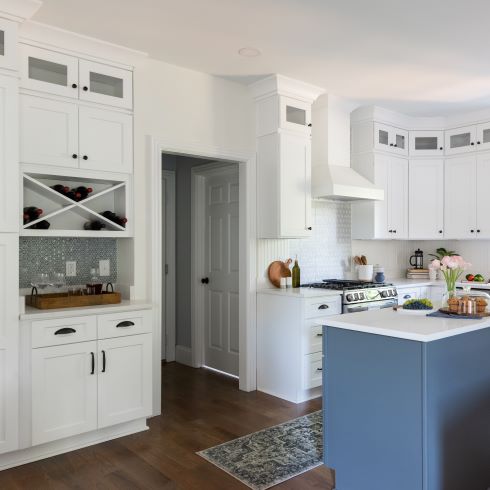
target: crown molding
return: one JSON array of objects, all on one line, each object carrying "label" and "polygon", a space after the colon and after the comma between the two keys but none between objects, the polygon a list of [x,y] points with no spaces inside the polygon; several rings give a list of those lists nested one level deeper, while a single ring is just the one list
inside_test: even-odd
[{"label": "crown molding", "polygon": [[311,103],[320,95],[325,93],[325,89],[295,79],[289,78],[279,74],[274,74],[251,84],[249,86],[255,99],[261,99],[275,95],[280,95],[290,97]]},{"label": "crown molding", "polygon": [[19,22],[22,22],[32,17],[39,9],[42,5],[43,2],[40,0],[0,0],[0,17],[2,17]]}]

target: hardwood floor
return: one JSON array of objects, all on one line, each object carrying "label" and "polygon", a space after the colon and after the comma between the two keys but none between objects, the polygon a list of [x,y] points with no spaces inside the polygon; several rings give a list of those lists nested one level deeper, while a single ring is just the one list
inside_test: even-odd
[{"label": "hardwood floor", "polygon": [[[258,392],[246,393],[238,391],[238,382],[230,378],[204,370],[198,370],[174,363],[163,365],[163,415],[148,421],[151,430],[19,467],[0,472],[0,490],[17,489],[41,490],[48,489],[97,489],[124,490],[128,489],[237,490],[247,487],[195,454],[195,452],[255,431],[265,428],[320,409],[322,404],[319,399],[297,405]],[[323,467],[319,467],[273,488],[280,490],[332,489],[333,472]]]}]

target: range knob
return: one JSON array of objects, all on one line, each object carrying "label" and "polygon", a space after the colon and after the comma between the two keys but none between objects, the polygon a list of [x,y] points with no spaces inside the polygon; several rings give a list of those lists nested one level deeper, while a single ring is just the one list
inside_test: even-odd
[{"label": "range knob", "polygon": [[366,299],[365,298],[364,293],[360,293],[359,295],[359,299],[362,300]]},{"label": "range knob", "polygon": [[354,293],[354,300],[359,300],[359,294],[358,293]]},{"label": "range knob", "polygon": [[380,295],[382,298],[386,298],[388,296],[388,292],[386,290],[382,290],[384,291],[381,291]]},{"label": "range knob", "polygon": [[347,294],[346,297],[347,301],[352,301],[353,299],[353,298],[352,294]]}]

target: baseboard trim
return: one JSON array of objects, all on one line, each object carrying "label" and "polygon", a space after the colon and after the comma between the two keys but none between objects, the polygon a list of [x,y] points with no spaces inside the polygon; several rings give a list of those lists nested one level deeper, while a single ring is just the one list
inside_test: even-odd
[{"label": "baseboard trim", "polygon": [[193,367],[192,358],[192,349],[186,346],[178,345],[177,344],[175,351],[175,358],[176,362],[192,367]]},{"label": "baseboard trim", "polygon": [[146,418],[133,421],[68,438],[28,448],[23,449],[0,455],[0,471],[47,458],[104,442],[147,430]]}]

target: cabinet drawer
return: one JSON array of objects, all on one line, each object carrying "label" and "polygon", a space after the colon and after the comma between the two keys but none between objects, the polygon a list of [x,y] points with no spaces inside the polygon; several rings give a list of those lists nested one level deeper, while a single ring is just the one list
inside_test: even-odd
[{"label": "cabinet drawer", "polygon": [[316,353],[312,354],[306,355],[305,354],[303,364],[303,389],[309,389],[321,386],[322,384],[322,353]]},{"label": "cabinet drawer", "polygon": [[124,312],[106,315],[99,315],[97,318],[97,326],[98,338],[101,339],[119,337],[144,333],[150,333],[152,329],[151,320],[151,310],[140,311]]},{"label": "cabinet drawer", "polygon": [[334,296],[336,297],[329,296],[331,297],[316,298],[306,299],[306,318],[315,318],[329,316],[339,314],[341,313],[341,309],[340,296]]},{"label": "cabinet drawer", "polygon": [[68,344],[92,340],[96,340],[97,329],[96,316],[87,316],[83,317],[77,317],[36,321],[32,322],[32,348],[54,346]]},{"label": "cabinet drawer", "polygon": [[315,353],[322,352],[322,333],[323,327],[321,322],[317,321],[308,321],[304,336],[305,341],[304,343],[303,354],[310,354]]}]

